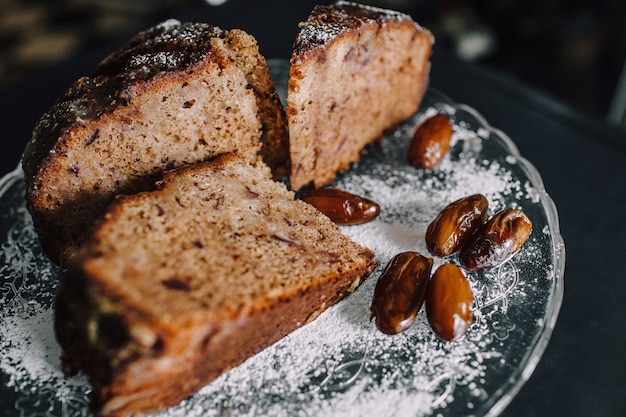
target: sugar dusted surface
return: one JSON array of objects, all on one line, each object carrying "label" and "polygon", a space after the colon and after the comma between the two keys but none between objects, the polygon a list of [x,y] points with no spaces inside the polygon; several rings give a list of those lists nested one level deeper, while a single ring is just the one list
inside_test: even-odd
[{"label": "sugar dusted surface", "polygon": [[357,7],[375,14],[377,14],[387,19],[395,19],[400,20],[410,18],[407,14],[394,10],[388,9],[362,4],[354,2],[344,1],[338,1],[334,3],[339,7]]},{"label": "sugar dusted surface", "polygon": [[[342,229],[353,239],[375,251],[380,266],[355,293],[291,335],[220,377],[188,400],[157,415],[164,417],[185,416],[236,416],[377,415],[381,416],[464,415],[483,415],[503,405],[532,370],[550,334],[560,302],[562,242],[539,180],[529,173],[518,156],[467,109],[449,103],[444,97],[429,91],[421,110],[379,145],[368,147],[360,162],[332,185],[373,199],[381,205],[381,215],[374,222]],[[455,343],[443,343],[432,334],[422,311],[410,330],[395,336],[383,335],[369,320],[369,307],[376,280],[387,261],[400,250],[416,250],[425,254],[424,231],[436,212],[453,199],[481,191],[490,201],[490,214],[504,207],[523,208],[535,224],[533,235],[517,256],[496,270],[468,276],[475,295],[475,320],[465,337]],[[23,201],[21,176],[17,174],[13,180],[0,183],[2,226],[0,306],[0,372],[5,387],[0,394],[19,417],[33,414],[39,410],[62,416],[83,415],[87,405],[88,385],[82,376],[64,379],[59,368],[59,351],[52,334],[52,296],[59,271],[42,256]],[[425,117],[436,112],[445,112],[453,119],[455,130],[451,151],[437,168],[431,171],[414,170],[404,162],[410,134]]]},{"label": "sugar dusted surface", "polygon": [[[306,22],[302,24],[295,47],[296,50],[301,49],[305,49],[326,44],[337,37],[353,25],[375,20],[382,24],[387,21],[398,21],[405,20],[413,22],[409,15],[393,10],[386,9],[344,1],[338,1],[332,6],[318,6]],[[358,12],[349,13],[350,10]]]}]

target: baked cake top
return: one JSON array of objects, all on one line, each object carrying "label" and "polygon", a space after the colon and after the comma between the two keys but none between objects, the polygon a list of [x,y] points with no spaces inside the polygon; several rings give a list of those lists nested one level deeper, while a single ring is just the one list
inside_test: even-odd
[{"label": "baked cake top", "polygon": [[306,22],[300,24],[300,31],[294,45],[293,56],[302,54],[311,49],[324,46],[342,33],[353,30],[363,25],[368,21],[375,21],[380,24],[384,24],[390,21],[409,21],[421,30],[421,27],[407,14],[393,10],[386,9],[345,1],[339,1],[331,5],[316,5]]},{"label": "baked cake top", "polygon": [[44,158],[60,135],[63,130],[96,117],[117,107],[129,104],[131,100],[127,85],[148,80],[161,73],[189,67],[205,58],[212,51],[211,38],[226,36],[226,31],[211,25],[200,23],[181,23],[175,19],[171,19],[137,34],[118,50],[113,52],[99,64],[91,75],[81,77],[56,101],[52,107],[38,122],[33,131],[33,138],[27,145],[25,153],[35,156],[28,159],[23,166],[27,179],[36,173],[36,163]]}]

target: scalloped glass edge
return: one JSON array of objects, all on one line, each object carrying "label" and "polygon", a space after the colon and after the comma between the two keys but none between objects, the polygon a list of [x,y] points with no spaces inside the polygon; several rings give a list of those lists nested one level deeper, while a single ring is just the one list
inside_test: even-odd
[{"label": "scalloped glass edge", "polygon": [[[480,128],[488,132],[490,139],[494,139],[507,153],[514,157],[537,192],[540,201],[545,210],[551,237],[552,249],[554,256],[554,281],[553,292],[547,305],[543,329],[535,335],[535,340],[530,344],[534,347],[527,351],[524,360],[525,365],[518,366],[515,372],[509,376],[507,382],[500,387],[498,391],[488,398],[481,408],[487,411],[484,415],[490,417],[499,415],[510,403],[534,372],[548,344],[557,320],[563,298],[565,261],[565,245],[559,229],[559,218],[555,203],[545,189],[542,178],[533,164],[521,155],[517,147],[510,137],[502,131],[491,126],[479,112],[470,106],[463,104],[458,104],[445,94],[431,87],[427,93],[437,105],[449,106],[457,112],[461,112]],[[23,179],[23,173],[20,162],[17,167],[0,179],[0,198],[15,182]],[[418,113],[425,109],[419,108]]]},{"label": "scalloped glass edge", "polygon": [[533,164],[521,155],[518,148],[510,137],[501,130],[491,126],[483,116],[475,109],[469,105],[457,103],[447,95],[436,89],[431,87],[427,93],[436,96],[438,102],[448,105],[470,116],[482,128],[488,131],[491,139],[497,140],[504,150],[513,156],[539,194],[539,198],[544,208],[552,238],[552,248],[554,256],[554,291],[551,298],[551,302],[546,306],[545,324],[542,331],[537,334],[533,349],[528,350],[526,358],[526,366],[519,366],[517,372],[509,377],[509,387],[500,387],[500,392],[490,397],[495,402],[484,416],[491,417],[499,415],[509,404],[529,379],[536,368],[548,344],[557,321],[563,298],[564,286],[565,256],[565,244],[560,229],[558,212],[554,202],[546,190],[540,174]]},{"label": "scalloped glass edge", "polygon": [[0,178],[0,197],[4,195],[7,189],[12,185],[14,181],[21,179],[23,176],[23,172],[21,167],[21,163],[19,163],[14,170],[7,173],[4,177]]}]

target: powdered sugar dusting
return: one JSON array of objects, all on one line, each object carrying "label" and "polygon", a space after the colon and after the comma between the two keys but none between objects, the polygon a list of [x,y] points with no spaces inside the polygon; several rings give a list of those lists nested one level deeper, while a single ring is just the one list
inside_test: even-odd
[{"label": "powdered sugar dusting", "polygon": [[351,7],[358,8],[369,11],[374,14],[380,15],[386,19],[392,19],[399,20],[410,19],[409,15],[395,10],[382,8],[369,5],[362,4],[354,2],[340,0],[340,1],[335,2],[335,5],[339,7]]},{"label": "powdered sugar dusting", "polygon": [[336,38],[344,32],[351,30],[351,25],[358,21],[361,22],[377,20],[381,24],[390,21],[396,21],[407,20],[412,22],[420,30],[419,25],[415,24],[409,15],[393,10],[386,9],[345,1],[337,1],[334,5],[328,6],[317,6],[312,14],[307,21],[301,24],[300,30],[297,41],[295,46],[295,50],[306,49],[313,47],[325,45]]},{"label": "powdered sugar dusting", "polygon": [[[40,251],[38,239],[34,231],[31,220],[24,206],[23,197],[24,186],[21,180],[21,171],[17,171],[2,180],[9,182],[0,185],[12,184],[12,188],[0,188],[0,199],[3,214],[2,225],[7,227],[0,250],[0,306],[0,371],[4,387],[17,395],[13,409],[1,410],[0,415],[21,416],[76,415],[76,411],[86,409],[89,388],[85,377],[66,378],[61,371],[60,357],[61,350],[56,340],[53,327],[53,297],[59,271]],[[0,392],[1,399],[7,392]]]},{"label": "powdered sugar dusting", "polygon": [[141,55],[137,55],[130,58],[128,67],[137,69],[138,68],[147,73],[151,71],[151,68],[159,68],[161,71],[177,69],[180,63],[184,58],[184,54],[181,52],[172,51],[168,52],[148,53]]},{"label": "powdered sugar dusting", "polygon": [[18,351],[29,351],[33,353],[31,360],[27,361],[16,361],[7,355],[2,361],[3,369],[9,369],[7,386],[23,390],[25,379],[21,376],[26,375],[43,383],[48,383],[59,373],[60,365],[59,360],[61,352],[56,342],[52,326],[52,319],[53,313],[51,309],[42,308],[41,310],[34,310],[31,316],[10,316],[5,318],[2,325],[15,330],[10,333],[10,338],[3,339],[1,347],[3,351],[9,348]]},{"label": "powdered sugar dusting", "polygon": [[[371,198],[381,205],[381,216],[371,223],[342,228],[351,238],[375,251],[379,266],[357,291],[310,323],[225,374],[187,400],[156,415],[163,417],[228,416],[341,416],[364,415],[392,416],[457,415],[487,415],[501,408],[531,372],[550,333],[560,304],[562,243],[549,206],[545,206],[546,193],[526,175],[528,168],[521,157],[513,153],[503,140],[469,110],[449,102],[445,97],[430,91],[420,111],[381,143],[367,148],[360,162],[338,178],[333,186]],[[480,191],[490,200],[490,214],[509,206],[524,209],[534,223],[534,232],[522,251],[512,260],[494,270],[468,275],[475,297],[475,320],[464,337],[452,343],[442,342],[432,333],[422,310],[409,330],[393,337],[380,333],[369,319],[369,308],[376,280],[386,263],[399,251],[414,250],[427,254],[423,237],[428,223],[443,206],[456,199]],[[19,171],[0,183],[1,236],[0,297],[0,370],[4,384],[0,399],[9,404],[7,415],[85,415],[89,386],[83,376],[67,378],[60,373],[59,350],[53,334],[53,294],[60,271],[43,256],[23,201],[24,185]],[[454,124],[453,146],[440,165],[431,171],[413,169],[405,162],[406,151],[412,132],[424,118],[436,112],[448,113]],[[444,261],[435,258],[435,267]]]},{"label": "powdered sugar dusting", "polygon": [[170,31],[177,27],[181,26],[181,22],[177,19],[172,18],[161,22],[161,23],[157,24],[156,27],[157,29],[161,29],[165,31]]}]

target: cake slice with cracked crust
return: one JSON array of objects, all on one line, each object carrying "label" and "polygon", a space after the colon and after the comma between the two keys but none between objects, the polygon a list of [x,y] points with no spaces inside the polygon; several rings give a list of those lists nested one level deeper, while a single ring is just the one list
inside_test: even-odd
[{"label": "cake slice with cracked crust", "polygon": [[231,153],[212,161],[167,172],[157,190],[116,198],[72,262],[58,289],[56,307],[56,332],[66,357],[87,374],[93,389],[92,411],[101,416],[123,416],[129,413],[152,411],[176,404],[224,372],[298,328],[353,291],[375,267],[374,254],[347,238],[335,224],[311,206],[299,200],[281,183],[273,181],[269,170],[261,161],[254,166]]},{"label": "cake slice with cracked crust", "polygon": [[358,161],[364,147],[382,137],[385,132],[404,120],[416,111],[428,84],[430,64],[429,60],[434,39],[430,32],[413,21],[409,15],[398,12],[341,1],[329,6],[316,6],[306,21],[301,24],[290,61],[290,76],[287,95],[287,110],[291,162],[290,181],[293,191],[312,183],[317,188],[332,182],[337,173],[347,170],[351,163]]},{"label": "cake slice with cracked crust", "polygon": [[274,81],[253,37],[240,30],[225,30],[203,23],[186,23],[170,20],[138,34],[102,61],[91,76],[79,78],[38,122],[23,154],[27,204],[44,250],[56,263],[64,263],[80,243],[93,222],[117,194],[127,194],[149,189],[164,170],[209,159],[227,152],[236,152],[251,162],[261,155],[280,177],[288,158],[286,123],[283,109],[274,90]]}]

